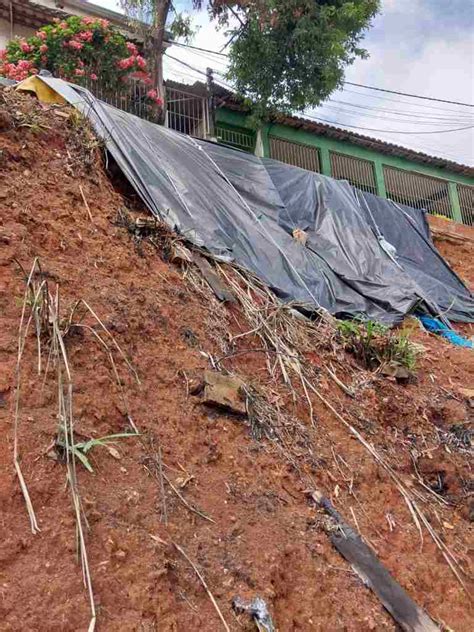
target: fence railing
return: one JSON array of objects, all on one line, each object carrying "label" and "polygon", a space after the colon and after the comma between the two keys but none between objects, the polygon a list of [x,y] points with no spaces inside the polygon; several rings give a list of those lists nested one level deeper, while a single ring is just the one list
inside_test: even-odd
[{"label": "fence railing", "polygon": [[233,130],[223,127],[217,125],[215,132],[217,138],[219,142],[245,151],[253,153],[255,146],[255,134],[252,133]]},{"label": "fence railing", "polygon": [[[207,138],[210,131],[210,123],[208,101],[206,97],[166,86],[166,107],[165,125],[179,132],[201,138]],[[140,81],[130,80],[126,90],[118,91],[105,88],[100,82],[86,79],[85,85],[96,97],[113,106],[145,119],[153,121],[156,117],[155,110],[147,97],[148,88]]]},{"label": "fence railing", "polygon": [[432,177],[414,173],[404,170],[392,167],[384,166],[384,176],[386,189],[388,198],[396,202],[420,209],[424,209],[433,214],[443,215],[454,220],[454,216],[449,191],[448,181]]},{"label": "fence railing", "polygon": [[333,178],[341,180],[346,180],[352,185],[360,190],[369,192],[375,194],[377,193],[377,186],[375,174],[375,166],[373,162],[368,160],[357,158],[336,152],[330,152],[331,174]]},{"label": "fence railing", "polygon": [[166,126],[182,133],[201,138],[208,138],[210,130],[210,124],[208,103],[208,99],[194,94],[173,88],[167,86],[166,90],[167,96],[167,109],[165,122]]},{"label": "fence railing", "polygon": [[461,215],[463,223],[470,226],[474,226],[474,188],[473,186],[457,184],[457,189]]},{"label": "fence railing", "polygon": [[321,169],[319,151],[316,147],[300,143],[297,143],[270,136],[269,140],[270,146],[270,157],[279,161],[311,171],[320,173]]}]

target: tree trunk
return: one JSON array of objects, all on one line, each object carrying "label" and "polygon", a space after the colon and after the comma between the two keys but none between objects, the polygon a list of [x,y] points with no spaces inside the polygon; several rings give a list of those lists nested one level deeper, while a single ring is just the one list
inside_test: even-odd
[{"label": "tree trunk", "polygon": [[166,108],[166,96],[163,73],[163,44],[165,35],[166,23],[171,3],[171,0],[159,0],[156,4],[152,50],[152,57],[151,61],[153,86],[156,90],[163,103],[161,108],[157,107],[156,116],[158,122],[163,123],[165,118]]}]

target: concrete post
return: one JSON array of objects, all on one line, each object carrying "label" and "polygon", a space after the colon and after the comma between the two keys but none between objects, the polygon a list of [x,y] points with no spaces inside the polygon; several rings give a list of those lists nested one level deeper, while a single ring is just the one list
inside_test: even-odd
[{"label": "concrete post", "polygon": [[328,147],[320,147],[319,150],[321,173],[326,176],[331,176],[332,174],[330,156]]},{"label": "concrete post", "polygon": [[385,186],[384,176],[383,165],[380,161],[376,160],[374,163],[375,174],[377,193],[380,197],[387,198],[387,194]]},{"label": "concrete post", "polygon": [[452,217],[455,221],[459,223],[463,223],[457,186],[455,182],[449,181],[448,183],[449,197],[451,205],[452,213]]}]

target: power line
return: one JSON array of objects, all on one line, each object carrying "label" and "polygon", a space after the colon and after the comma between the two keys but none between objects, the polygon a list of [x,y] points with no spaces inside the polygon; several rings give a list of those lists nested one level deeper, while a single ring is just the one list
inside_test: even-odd
[{"label": "power line", "polygon": [[175,61],[192,70],[197,73],[198,73],[207,77],[207,73],[206,72],[199,69],[197,69],[189,64],[171,55],[167,52],[164,54],[169,58]]},{"label": "power line", "polygon": [[371,119],[378,119],[383,121],[400,123],[404,124],[411,123],[416,126],[424,126],[429,125],[437,127],[460,125],[465,125],[470,123],[474,125],[474,120],[471,118],[470,120],[464,119],[450,119],[438,120],[428,119],[418,120],[418,117],[414,117],[402,118],[394,116],[386,116],[383,111],[379,114],[377,114],[378,110],[366,112],[367,111],[357,111],[352,109],[333,106],[325,103],[318,107],[329,110],[330,110],[343,115],[361,117],[367,117]]},{"label": "power line", "polygon": [[[372,112],[379,112],[383,113],[396,114],[403,117],[437,121],[450,121],[457,120],[463,122],[467,122],[474,121],[473,115],[467,115],[459,114],[453,111],[451,116],[439,115],[440,116],[410,111],[404,112],[399,109],[389,109],[376,106],[366,105],[358,103],[353,103],[349,101],[342,101],[330,98],[327,102],[344,105]],[[324,107],[326,103],[322,103],[320,107]]]},{"label": "power line", "polygon": [[[346,81],[343,81],[344,85],[348,85],[365,89],[392,94],[436,102],[474,108],[474,104],[470,104],[461,102],[414,94],[382,88]],[[230,56],[224,53],[179,42],[174,42],[172,41],[168,43],[177,45],[181,47],[187,48],[228,58]]]},{"label": "power line", "polygon": [[454,101],[448,100],[425,96],[418,95],[391,90],[377,87],[369,86],[362,84],[345,81],[343,85],[349,85],[362,88],[376,91],[389,93],[408,97],[415,98],[449,104],[462,106],[469,107],[474,107],[474,105],[461,102]]},{"label": "power line", "polygon": [[167,41],[165,42],[171,45],[176,45],[185,48],[187,48],[206,53],[211,53],[211,54],[223,57],[228,58],[227,54],[216,51],[214,51],[207,49],[180,42],[172,41]]},{"label": "power line", "polygon": [[[196,68],[189,64],[179,59],[174,57],[167,52],[166,51],[166,56],[171,59],[175,61],[197,73],[206,77],[207,77],[207,73],[206,72]],[[222,86],[223,86],[232,91],[234,90],[232,86],[229,85],[222,81],[214,79],[216,83],[217,83]]]},{"label": "power line", "polygon": [[460,131],[468,129],[473,129],[474,125],[471,125],[463,127],[446,130],[416,131],[385,130],[378,128],[370,128],[333,121],[318,117],[316,117],[305,114],[305,118],[309,118],[310,120],[321,121],[335,126],[344,127],[382,133],[417,135],[422,134],[424,135],[429,134],[437,134]]},{"label": "power line", "polygon": [[420,108],[432,110],[436,112],[445,113],[459,114],[459,110],[450,109],[437,106],[429,105],[425,103],[414,103],[410,101],[399,99],[390,98],[390,97],[367,93],[351,90],[347,88],[343,88],[342,93],[357,95],[366,99],[375,99],[383,101],[388,102],[407,105],[413,108]]}]

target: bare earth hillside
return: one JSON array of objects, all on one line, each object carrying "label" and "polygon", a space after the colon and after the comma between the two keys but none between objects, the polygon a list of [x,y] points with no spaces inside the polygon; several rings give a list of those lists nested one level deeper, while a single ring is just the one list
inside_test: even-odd
[{"label": "bare earth hillside", "polygon": [[[113,168],[86,126],[70,108],[43,107],[32,97],[0,88],[0,631],[86,631],[92,614],[77,555],[76,519],[66,475],[65,450],[55,445],[58,432],[58,384],[54,361],[52,313],[25,291],[28,275],[41,296],[57,297],[56,309],[71,373],[75,442],[121,433],[133,434],[130,417],[140,436],[117,438],[112,445],[95,445],[86,455],[91,472],[76,458],[77,486],[99,631],[216,631],[226,628],[197,574],[197,569],[232,632],[257,629],[248,616],[231,610],[234,597],[265,599],[278,632],[397,630],[392,618],[329,541],[325,514],[310,498],[307,490],[320,489],[360,534],[409,594],[439,625],[460,632],[473,630],[473,615],[469,601],[473,523],[471,438],[473,417],[474,354],[423,332],[410,321],[410,336],[420,351],[415,377],[404,382],[364,369],[356,358],[345,351],[333,327],[325,323],[312,328],[310,337],[292,341],[321,398],[294,377],[285,385],[278,353],[266,352],[261,337],[240,303],[220,304],[194,264],[171,258],[174,237],[161,228],[138,231],[131,223],[148,215]],[[205,403],[195,386],[212,367],[240,376],[261,406],[251,419]],[[17,433],[19,461],[40,530],[33,535],[14,463],[15,403],[18,395]],[[439,540],[437,544],[389,474],[341,419],[351,425],[378,453],[409,494]],[[454,243],[440,246],[459,274],[472,282],[473,247],[467,241],[461,258]],[[32,311],[46,316],[43,324],[31,320],[18,366],[19,329],[24,308],[24,327]],[[250,288],[247,294],[263,312],[265,302]],[[248,290],[234,269],[223,270]]]}]

